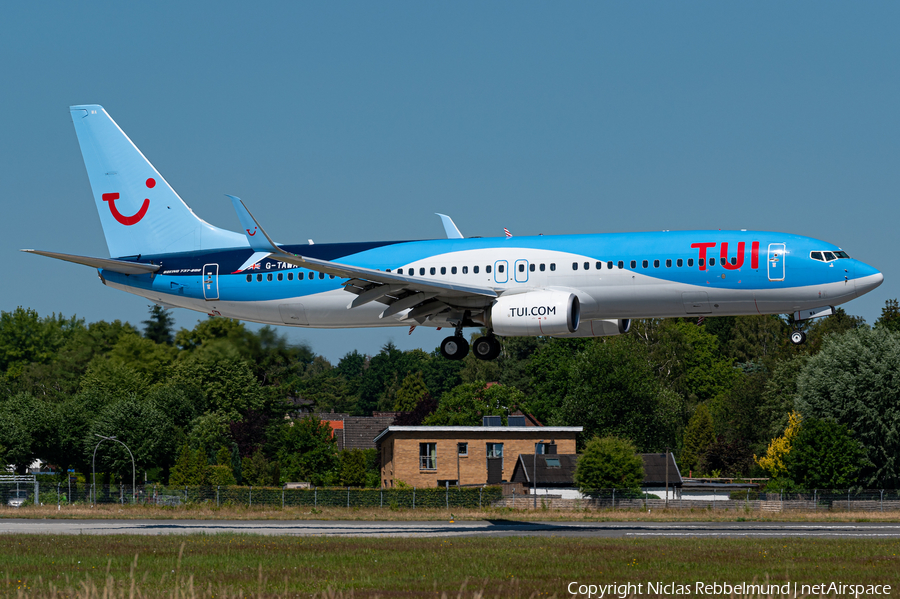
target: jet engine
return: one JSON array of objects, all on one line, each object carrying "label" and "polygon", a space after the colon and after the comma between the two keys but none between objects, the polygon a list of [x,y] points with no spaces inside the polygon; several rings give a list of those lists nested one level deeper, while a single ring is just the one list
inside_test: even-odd
[{"label": "jet engine", "polygon": [[525,293],[500,297],[491,307],[491,326],[495,334],[502,336],[516,336],[563,335],[575,333],[578,329],[580,313],[580,302],[575,294],[559,291],[535,291]]},{"label": "jet engine", "polygon": [[601,320],[592,320],[582,321],[578,329],[575,333],[563,334],[554,334],[553,337],[568,338],[578,338],[591,337],[612,336],[627,333],[630,329],[631,323],[631,319],[605,319]]}]

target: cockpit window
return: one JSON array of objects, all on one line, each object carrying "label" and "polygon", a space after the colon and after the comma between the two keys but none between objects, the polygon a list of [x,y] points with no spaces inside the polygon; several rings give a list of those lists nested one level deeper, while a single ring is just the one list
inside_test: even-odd
[{"label": "cockpit window", "polygon": [[809,253],[811,258],[818,261],[829,262],[838,259],[849,259],[850,257],[845,251],[813,251]]}]

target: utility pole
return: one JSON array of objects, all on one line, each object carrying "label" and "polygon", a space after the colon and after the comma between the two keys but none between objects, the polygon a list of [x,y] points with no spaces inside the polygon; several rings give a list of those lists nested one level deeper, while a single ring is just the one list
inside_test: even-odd
[{"label": "utility pole", "polygon": [[668,461],[669,453],[669,449],[670,448],[666,447],[665,460],[665,483],[666,487],[665,494],[665,503],[666,509],[668,506],[668,500],[669,478],[669,459]]},{"label": "utility pole", "polygon": [[538,446],[542,444],[543,440],[542,439],[535,443],[534,463],[533,468],[533,506],[535,510],[537,506],[536,488],[537,478],[536,470],[537,472],[537,466]]}]

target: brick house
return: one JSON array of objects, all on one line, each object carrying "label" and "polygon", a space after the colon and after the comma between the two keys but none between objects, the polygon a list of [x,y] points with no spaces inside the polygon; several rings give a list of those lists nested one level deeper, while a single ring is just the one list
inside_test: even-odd
[{"label": "brick house", "polygon": [[376,412],[370,417],[358,417],[337,413],[323,413],[314,415],[331,427],[333,436],[336,440],[337,450],[352,449],[371,449],[376,447],[373,438],[393,423],[397,413],[393,412]]},{"label": "brick house", "polygon": [[574,454],[577,436],[583,427],[497,426],[389,426],[374,439],[380,451],[382,487],[393,488],[398,480],[415,487],[442,486],[446,483],[465,485],[496,484],[510,481],[520,454],[534,454],[539,442],[538,453]]}]

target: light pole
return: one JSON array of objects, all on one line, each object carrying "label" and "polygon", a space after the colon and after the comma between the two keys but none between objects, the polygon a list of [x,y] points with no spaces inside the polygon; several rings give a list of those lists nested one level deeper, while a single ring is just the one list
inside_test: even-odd
[{"label": "light pole", "polygon": [[533,468],[533,507],[535,510],[537,506],[536,487],[536,476],[537,466],[538,446],[542,444],[543,440],[541,439],[535,443],[534,463]]},{"label": "light pole", "polygon": [[95,468],[96,452],[103,440],[115,441],[123,445],[126,449],[131,457],[133,473],[132,482],[132,495],[134,498],[135,488],[135,464],[132,452],[130,450],[127,445],[115,436],[106,436],[94,434],[101,439],[95,447],[92,460],[92,473],[94,493],[94,503],[96,503],[96,473]]}]

